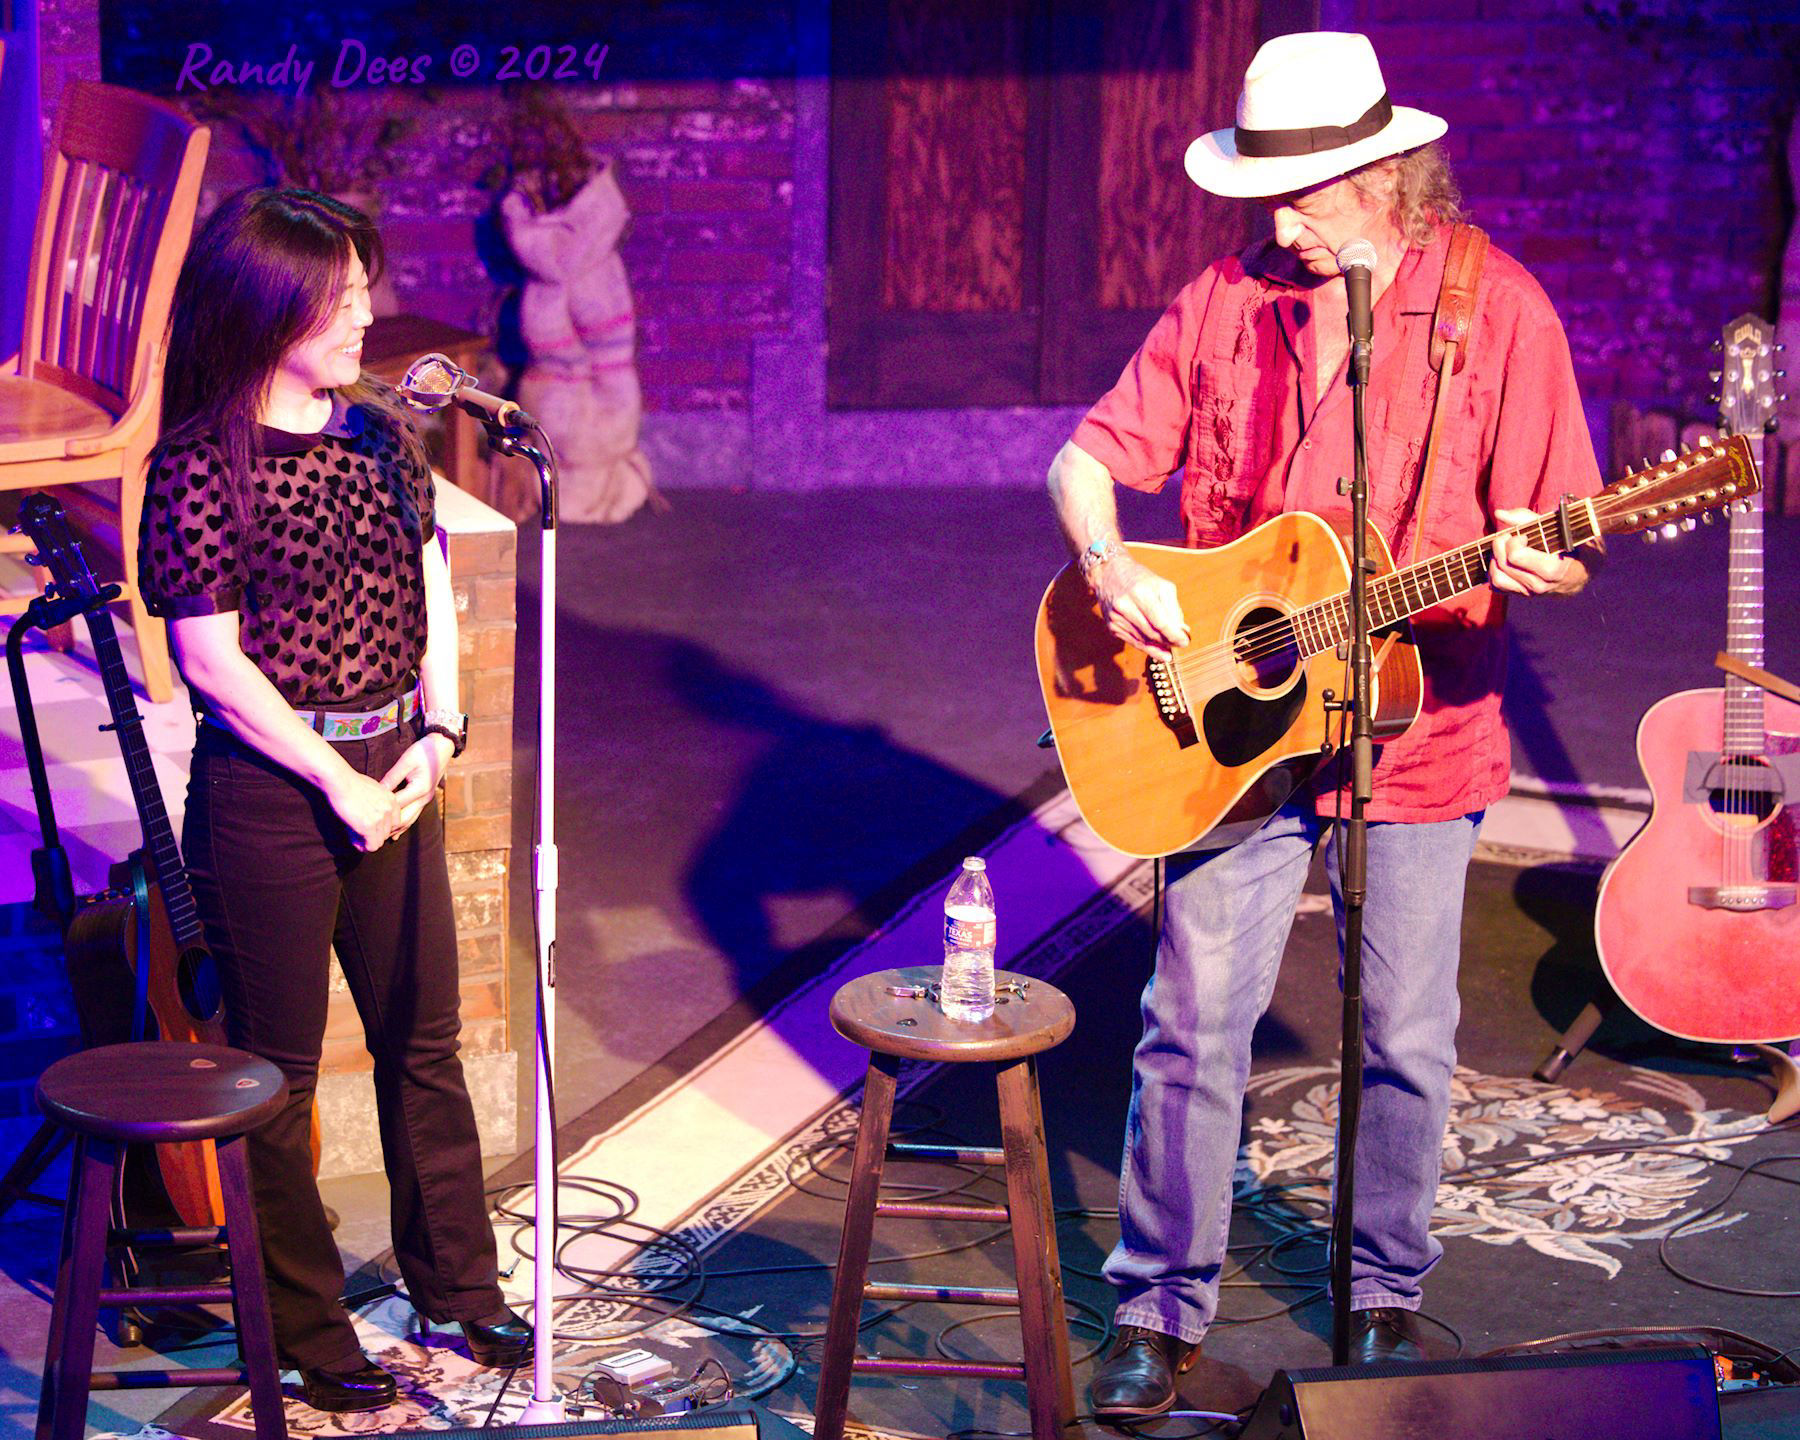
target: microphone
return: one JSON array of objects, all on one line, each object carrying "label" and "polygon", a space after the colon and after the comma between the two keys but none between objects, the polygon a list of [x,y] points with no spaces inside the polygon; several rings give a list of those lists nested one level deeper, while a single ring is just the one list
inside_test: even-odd
[{"label": "microphone", "polygon": [[485,423],[509,430],[535,428],[536,422],[515,403],[479,389],[471,375],[441,353],[430,353],[415,360],[395,387],[402,400],[416,410],[431,414],[454,404]]},{"label": "microphone", "polygon": [[1369,373],[1372,338],[1372,310],[1371,289],[1373,272],[1378,261],[1378,253],[1372,243],[1360,237],[1348,241],[1336,254],[1337,265],[1345,280],[1348,299],[1348,327],[1351,344],[1350,383],[1357,386],[1366,385]]}]

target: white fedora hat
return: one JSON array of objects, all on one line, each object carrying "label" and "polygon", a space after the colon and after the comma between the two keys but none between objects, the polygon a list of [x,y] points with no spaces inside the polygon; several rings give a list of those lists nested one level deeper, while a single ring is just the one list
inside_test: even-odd
[{"label": "white fedora hat", "polygon": [[1447,133],[1447,122],[1437,116],[1390,102],[1373,46],[1366,36],[1354,33],[1312,32],[1279,36],[1260,47],[1247,70],[1237,109],[1237,125],[1200,136],[1187,149],[1184,165],[1192,181],[1207,192],[1232,197],[1266,197],[1289,193],[1328,181],[1374,161],[1425,145]]}]

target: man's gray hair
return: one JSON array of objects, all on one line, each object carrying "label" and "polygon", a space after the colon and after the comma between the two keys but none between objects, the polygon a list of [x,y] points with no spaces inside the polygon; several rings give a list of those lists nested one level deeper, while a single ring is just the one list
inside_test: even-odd
[{"label": "man's gray hair", "polygon": [[1439,226],[1466,220],[1461,193],[1441,144],[1434,142],[1420,148],[1373,162],[1350,173],[1347,177],[1360,193],[1369,196],[1387,195],[1394,226],[1414,245],[1428,245]]}]

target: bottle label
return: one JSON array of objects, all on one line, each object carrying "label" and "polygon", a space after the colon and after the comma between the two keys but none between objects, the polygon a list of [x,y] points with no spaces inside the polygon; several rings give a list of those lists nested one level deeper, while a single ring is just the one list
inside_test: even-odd
[{"label": "bottle label", "polygon": [[971,950],[991,950],[995,948],[996,920],[990,916],[978,919],[959,917],[947,914],[945,920],[945,943],[948,948]]}]

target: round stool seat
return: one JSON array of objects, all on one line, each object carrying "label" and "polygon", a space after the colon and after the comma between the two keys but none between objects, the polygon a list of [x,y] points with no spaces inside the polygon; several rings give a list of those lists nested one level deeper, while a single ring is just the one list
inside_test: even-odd
[{"label": "round stool seat", "polygon": [[288,1096],[285,1078],[271,1062],[235,1049],[207,1044],[147,1041],[104,1046],[78,1052],[53,1063],[40,1077],[35,1094],[43,1115],[73,1132],[122,1143],[164,1143],[224,1138],[252,1131],[274,1115]]},{"label": "round stool seat", "polygon": [[934,986],[941,980],[942,966],[915,966],[876,972],[847,982],[835,993],[829,1010],[833,1025],[843,1037],[866,1049],[900,1057],[945,1062],[1001,1062],[1017,1060],[1054,1047],[1069,1035],[1076,1019],[1073,1004],[1063,992],[1044,981],[997,969],[996,990],[1009,984],[1024,986],[1023,993],[997,993],[993,1016],[976,1024],[946,1017],[931,998],[892,994],[894,988]]}]

